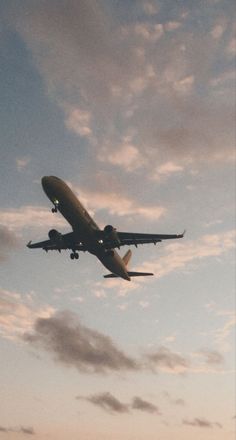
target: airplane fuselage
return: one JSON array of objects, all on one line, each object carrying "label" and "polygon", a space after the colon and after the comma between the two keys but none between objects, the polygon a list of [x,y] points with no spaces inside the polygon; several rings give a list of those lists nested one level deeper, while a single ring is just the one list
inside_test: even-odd
[{"label": "airplane fuselage", "polygon": [[42,184],[44,191],[55,207],[54,211],[58,210],[70,224],[77,239],[78,239],[78,243],[82,243],[88,252],[96,256],[107,269],[118,276],[123,278],[126,280],[130,280],[125,263],[119,255],[114,249],[108,250],[104,249],[102,242],[98,240],[96,232],[101,230],[91,217],[87,211],[66,183],[57,177],[51,176],[46,176],[42,178]]}]

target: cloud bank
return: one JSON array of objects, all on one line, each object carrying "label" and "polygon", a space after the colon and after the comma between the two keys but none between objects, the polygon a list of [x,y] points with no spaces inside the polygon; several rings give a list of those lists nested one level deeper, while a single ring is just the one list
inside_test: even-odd
[{"label": "cloud bank", "polygon": [[[10,1],[6,18],[10,26],[19,33],[33,55],[33,60],[45,83],[49,94],[64,111],[65,126],[75,135],[86,139],[94,149],[98,159],[120,167],[125,171],[132,172],[141,167],[148,167],[159,180],[161,174],[154,171],[166,163],[178,160],[174,170],[180,172],[192,162],[224,164],[233,160],[235,135],[234,112],[234,84],[228,76],[232,68],[230,62],[235,49],[232,20],[225,18],[225,14],[231,15],[231,6],[223,2],[221,11],[215,22],[211,21],[213,5],[208,4],[201,19],[201,27],[197,26],[199,19],[199,11],[192,2],[184,11],[182,4],[176,5],[175,13],[178,19],[165,21],[165,1],[157,6],[147,1],[141,6],[130,6],[126,23],[122,23],[117,19],[115,5],[113,15],[104,2],[87,0],[60,2],[53,0],[43,4],[25,0],[19,8]],[[216,81],[215,64],[222,66],[217,73],[217,78],[227,78],[223,81]],[[142,13],[137,21],[137,7]],[[106,154],[101,153],[102,145]],[[127,136],[131,142],[127,143]]]}]

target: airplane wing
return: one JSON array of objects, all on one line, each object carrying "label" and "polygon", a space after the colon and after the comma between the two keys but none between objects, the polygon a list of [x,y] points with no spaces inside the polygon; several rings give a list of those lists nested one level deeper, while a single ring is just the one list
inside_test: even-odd
[{"label": "airplane wing", "polygon": [[120,242],[120,245],[134,245],[136,246],[140,244],[147,244],[151,243],[155,244],[164,240],[171,239],[176,239],[183,238],[185,233],[181,234],[153,234],[139,233],[121,232],[117,232],[118,237]]},{"label": "airplane wing", "polygon": [[29,242],[26,246],[31,249],[34,248],[41,248],[46,251],[51,250],[57,250],[70,249],[80,251],[84,251],[86,250],[82,243],[78,242],[79,241],[75,239],[75,236],[73,232],[69,232],[71,233],[63,234],[59,234],[57,238],[54,240],[51,239],[35,243]]},{"label": "airplane wing", "polygon": [[126,245],[130,246],[131,245],[137,246],[141,244],[148,244],[152,243],[155,244],[164,240],[171,239],[178,239],[184,237],[185,231],[181,234],[156,234],[140,233],[124,232],[120,232],[114,229],[109,235],[104,231],[98,231],[97,234],[98,239],[102,240],[103,244],[106,249],[119,248],[122,246]]}]

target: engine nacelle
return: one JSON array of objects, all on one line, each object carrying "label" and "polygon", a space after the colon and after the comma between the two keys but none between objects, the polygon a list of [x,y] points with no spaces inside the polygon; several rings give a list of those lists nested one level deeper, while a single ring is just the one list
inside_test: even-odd
[{"label": "engine nacelle", "polygon": [[61,242],[62,234],[57,231],[58,230],[53,229],[49,231],[48,235],[50,240],[55,244],[57,244]]},{"label": "engine nacelle", "polygon": [[118,235],[115,228],[111,225],[107,225],[104,227],[104,231],[106,239],[113,242],[115,244],[113,245],[119,246],[120,242]]}]

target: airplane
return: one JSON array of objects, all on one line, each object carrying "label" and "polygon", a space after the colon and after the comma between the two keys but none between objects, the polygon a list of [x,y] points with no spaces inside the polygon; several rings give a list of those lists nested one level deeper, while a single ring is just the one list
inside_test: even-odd
[{"label": "airplane", "polygon": [[55,229],[51,229],[48,234],[49,239],[41,242],[36,243],[28,242],[27,247],[31,249],[41,248],[47,252],[50,250],[56,250],[60,252],[64,249],[68,249],[72,251],[69,257],[73,260],[78,260],[80,251],[87,251],[96,256],[109,272],[104,278],[115,278],[120,277],[131,282],[131,277],[144,276],[150,276],[154,275],[153,273],[141,272],[133,272],[128,270],[128,265],[132,254],[130,248],[122,259],[116,250],[125,245],[133,245],[137,247],[140,244],[151,243],[155,244],[167,239],[176,239],[183,238],[185,233],[177,235],[137,233],[125,232],[120,232],[111,225],[107,225],[101,230],[78,199],[73,192],[65,182],[56,176],[44,176],[41,181],[43,189],[53,205],[52,212],[55,213],[60,212],[72,227],[72,232],[62,234]]}]

